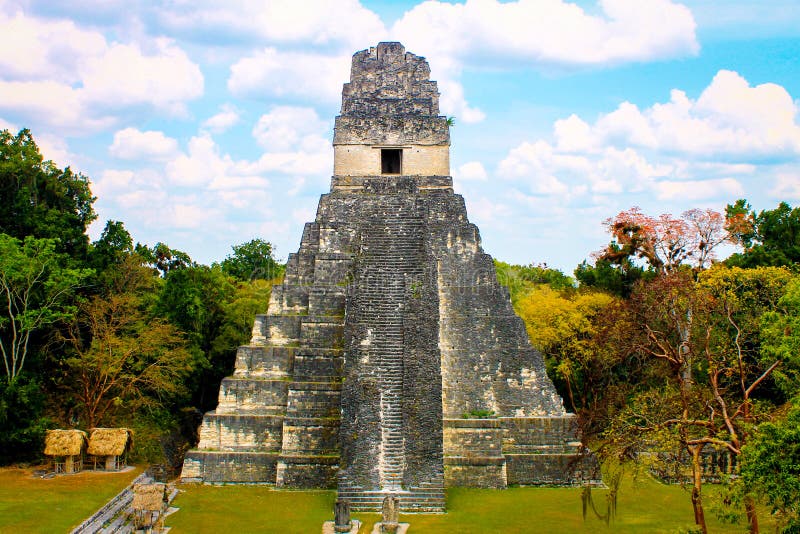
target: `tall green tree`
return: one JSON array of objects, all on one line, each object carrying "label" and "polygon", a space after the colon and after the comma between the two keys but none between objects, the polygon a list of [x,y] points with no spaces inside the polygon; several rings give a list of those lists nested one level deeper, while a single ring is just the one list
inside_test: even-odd
[{"label": "tall green tree", "polygon": [[108,220],[104,229],[99,239],[93,243],[90,249],[90,263],[97,271],[101,272],[111,266],[119,264],[127,257],[134,253],[133,239],[130,234],[125,228],[123,223],[119,221]]},{"label": "tall green tree", "polygon": [[213,342],[221,333],[225,318],[225,307],[234,297],[236,289],[235,280],[223,273],[219,266],[210,267],[202,265],[188,267],[170,270],[166,276],[156,304],[156,313],[165,318],[188,335],[191,349],[205,358],[206,362],[191,376],[192,401],[194,405],[204,411],[215,407],[219,385],[222,378],[231,372],[235,355],[236,346],[221,348]]},{"label": "tall green tree", "polygon": [[186,252],[170,248],[171,247],[159,241],[155,246],[151,248],[145,245],[137,244],[134,251],[146,261],[152,268],[161,273],[161,276],[166,277],[170,272],[183,269],[189,268],[197,265]]},{"label": "tall green tree", "polygon": [[72,351],[66,362],[70,375],[69,383],[77,401],[79,420],[86,427],[118,424],[116,417],[120,412],[130,416],[142,408],[155,409],[169,405],[187,393],[186,379],[197,364],[196,358],[186,347],[186,339],[175,327],[163,319],[150,317],[142,305],[141,299],[132,293],[115,293],[107,296],[96,296],[81,305],[80,313],[66,337]]},{"label": "tall green tree", "polygon": [[273,249],[272,244],[264,240],[257,238],[242,244],[233,246],[233,253],[225,258],[221,264],[223,272],[241,281],[246,281],[259,279],[264,280],[270,280],[282,275],[285,266],[278,263],[273,256]]},{"label": "tall green tree", "polygon": [[800,207],[792,208],[787,202],[781,202],[774,210],[766,210],[756,213],[743,198],[735,203],[727,206],[728,219],[734,223],[728,225],[736,239],[744,247],[744,252],[732,255],[726,262],[730,265],[744,267],[769,266],[785,266],[800,263]]},{"label": "tall green tree", "polygon": [[25,129],[14,135],[7,130],[0,131],[0,222],[0,232],[22,239],[28,236],[56,239],[57,250],[80,260],[85,259],[89,242],[86,232],[87,227],[96,217],[92,205],[95,199],[91,194],[88,177],[73,172],[70,168],[60,169],[51,161],[44,160],[29,130]]},{"label": "tall green tree", "polygon": [[778,520],[781,531],[786,534],[795,534],[800,532],[800,408],[793,406],[785,419],[761,424],[748,444],[743,448],[740,472],[742,488],[746,488],[747,494],[757,496],[759,500],[770,507],[773,515]]},{"label": "tall green tree", "polygon": [[73,298],[75,290],[93,273],[88,269],[76,269],[63,266],[65,259],[63,255],[56,252],[57,241],[53,239],[39,239],[29,236],[22,241],[4,234],[0,234],[0,335],[0,345],[7,382],[12,383],[23,370],[32,350],[32,336],[37,332],[57,322],[68,320],[74,315],[76,308]]}]

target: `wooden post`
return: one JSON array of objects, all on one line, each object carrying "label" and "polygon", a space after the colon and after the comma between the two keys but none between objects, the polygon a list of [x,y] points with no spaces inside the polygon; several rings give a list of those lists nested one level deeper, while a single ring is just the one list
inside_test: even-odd
[{"label": "wooden post", "polygon": [[74,462],[74,457],[72,456],[66,456],[65,461],[65,473],[72,473],[75,471]]},{"label": "wooden post", "polygon": [[116,470],[116,457],[114,456],[108,455],[110,456],[106,456],[105,467],[106,471],[111,471]]}]

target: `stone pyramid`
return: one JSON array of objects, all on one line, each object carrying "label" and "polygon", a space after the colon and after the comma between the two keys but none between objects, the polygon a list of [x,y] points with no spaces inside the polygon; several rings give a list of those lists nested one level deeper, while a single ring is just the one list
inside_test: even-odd
[{"label": "stone pyramid", "polygon": [[330,192],[321,196],[315,221],[306,224],[298,253],[290,254],[283,284],[273,288],[267,314],[256,316],[251,344],[239,348],[234,375],[222,381],[217,409],[204,415],[198,447],[186,454],[182,479],[209,482],[267,483],[290,488],[336,488],[355,510],[378,510],[386,493],[398,494],[402,511],[444,512],[444,487],[456,485],[501,488],[511,484],[572,484],[582,482],[590,466],[582,457],[573,415],[567,413],[544,368],[543,357],[531,347],[522,321],[513,311],[507,290],[498,284],[492,258],[482,250],[478,228],[469,222],[462,196],[454,194],[449,169],[449,124],[439,113],[439,92],[424,58],[406,52],[401,43],[383,43],[353,55],[350,83],[344,84],[341,113],[335,120],[334,169]]}]

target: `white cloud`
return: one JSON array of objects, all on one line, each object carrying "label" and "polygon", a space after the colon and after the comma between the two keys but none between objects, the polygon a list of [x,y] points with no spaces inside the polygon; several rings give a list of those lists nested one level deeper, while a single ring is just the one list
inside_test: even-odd
[{"label": "white cloud", "polygon": [[229,175],[234,166],[233,162],[229,156],[221,156],[218,147],[211,136],[205,133],[201,133],[197,136],[191,138],[188,144],[188,153],[182,153],[166,165],[166,174],[171,183],[177,186],[192,187],[202,187],[209,184],[215,180],[222,180]]},{"label": "white cloud", "polygon": [[95,55],[106,47],[105,38],[98,32],[79,29],[73,21],[46,21],[25,16],[22,11],[17,11],[14,15],[4,16],[0,12],[0,35],[4,35],[4,44],[0,49],[0,70],[2,78],[7,81],[21,81],[50,80],[65,83],[73,83],[80,80],[78,72],[84,65],[86,59]]},{"label": "white cloud", "polygon": [[690,10],[684,6],[667,0],[603,0],[599,2],[599,13],[593,16],[576,4],[561,0],[501,2],[494,0],[468,0],[463,4],[454,4],[433,0],[419,4],[405,14],[393,27],[392,34],[414,49],[433,51],[428,54],[445,56],[453,63],[490,64],[495,61],[520,62],[531,65],[598,65],[676,57],[696,53],[699,48],[695,34],[696,25]]},{"label": "white cloud", "polygon": [[656,183],[654,186],[658,198],[664,200],[670,200],[674,199],[694,201],[700,200],[724,198],[726,197],[731,199],[738,198],[744,195],[744,188],[740,182],[731,178],[712,180],[666,181]]},{"label": "white cloud", "polygon": [[457,121],[462,121],[468,124],[481,122],[485,117],[485,113],[478,108],[469,105],[464,96],[463,86],[459,83],[445,78],[437,81],[437,85],[440,90],[440,111],[445,115],[453,117]]},{"label": "white cloud", "polygon": [[178,153],[178,144],[176,140],[159,131],[140,131],[134,128],[126,128],[115,133],[113,142],[109,149],[111,155],[120,159],[135,160],[167,160]]},{"label": "white cloud", "polygon": [[797,201],[800,200],[800,169],[795,169],[794,172],[779,172],[775,180],[774,186],[769,192],[773,197],[781,200],[785,200],[789,199]]},{"label": "white cloud", "polygon": [[154,49],[149,53],[143,52],[138,45],[113,43],[100,55],[90,58],[81,75],[86,99],[96,105],[115,107],[149,104],[161,110],[176,114],[184,113],[183,103],[201,96],[203,92],[203,76],[198,66],[191,61],[186,54],[171,41],[163,38],[154,40]]},{"label": "white cloud", "polygon": [[[679,153],[707,156],[717,155],[742,160],[755,156],[780,156],[790,154],[800,154],[800,126],[797,122],[797,106],[787,91],[781,86],[769,83],[751,87],[745,79],[735,72],[720,70],[696,101],[691,99],[682,90],[672,89],[670,102],[656,104],[642,111],[635,105],[624,102],[614,111],[600,118],[591,129],[589,136],[597,143],[608,143],[620,146],[630,145]],[[574,133],[566,139],[578,139]]]},{"label": "white cloud", "polygon": [[58,167],[63,168],[69,166],[76,167],[75,162],[77,156],[69,151],[67,142],[62,138],[45,134],[36,137],[36,142],[45,160],[52,160]]},{"label": "white cloud", "polygon": [[642,108],[627,102],[591,123],[574,114],[553,124],[553,142],[544,139],[521,143],[511,149],[498,166],[496,175],[513,182],[516,190],[515,202],[553,215],[553,205],[568,206],[572,209],[601,209],[606,215],[638,203],[652,212],[668,211],[667,205],[685,209],[701,201],[721,204],[746,195],[760,198],[766,192],[776,198],[800,198],[800,141],[800,127],[797,122],[797,106],[784,88],[773,84],[750,86],[744,78],[730,71],[720,71],[695,101],[679,89],[672,89],[670,101]]},{"label": "white cloud", "polygon": [[430,61],[434,76],[442,90],[441,111],[469,123],[480,122],[486,116],[481,110],[469,105],[458,80],[465,66],[496,68],[517,66],[542,68],[605,65],[679,57],[699,51],[695,33],[696,24],[689,9],[669,0],[599,0],[598,15],[590,14],[578,5],[564,0],[523,0],[508,2],[496,0],[468,0],[463,4],[430,0],[416,5],[392,26],[391,35],[413,51],[423,51]]},{"label": "white cloud", "polygon": [[221,133],[226,131],[231,127],[238,123],[240,119],[240,115],[238,110],[230,104],[225,104],[220,108],[220,112],[214,115],[202,123],[203,128],[213,133]]},{"label": "white cloud", "polygon": [[103,171],[99,180],[95,181],[91,184],[92,192],[101,199],[107,198],[111,198],[124,191],[128,191],[134,180],[135,174],[132,170],[124,170],[108,169]]},{"label": "white cloud", "polygon": [[178,115],[185,113],[185,102],[200,96],[203,91],[203,77],[198,66],[192,62],[184,52],[171,41],[163,38],[149,41],[146,50],[134,43],[108,42],[103,34],[92,30],[79,29],[72,21],[41,19],[24,15],[20,10],[13,17],[0,15],[0,32],[7,44],[0,52],[0,109],[11,115],[24,117],[30,126],[74,134],[84,134],[112,127],[121,112],[144,106],[154,108],[163,113]]},{"label": "white cloud", "polygon": [[483,165],[477,161],[471,161],[459,166],[454,174],[456,179],[468,181],[484,181],[488,179],[487,173]]},{"label": "white cloud", "polygon": [[233,41],[252,40],[263,42],[298,43],[329,46],[334,45],[350,50],[372,44],[385,36],[386,31],[379,17],[356,0],[306,0],[299,2],[292,0],[271,0],[267,2],[255,0],[240,0],[233,2],[220,3],[212,0],[188,1],[173,2],[159,8],[157,17],[165,27],[189,36],[204,38],[210,33],[214,33],[216,39]]},{"label": "white cloud", "polygon": [[340,98],[342,84],[348,80],[351,58],[350,53],[336,56],[308,53],[285,52],[269,47],[241,59],[231,66],[231,73],[227,83],[228,88],[234,95],[259,98],[280,97],[289,97],[301,100],[311,99],[316,101],[335,102]]},{"label": "white cloud", "polygon": [[209,222],[220,218],[220,214],[218,210],[214,209],[209,209],[209,206],[205,206],[193,204],[178,203],[172,206],[168,213],[168,222],[174,226],[181,229],[196,229],[207,225]]},{"label": "white cloud", "polygon": [[567,152],[577,152],[591,150],[594,146],[594,141],[591,134],[591,127],[585,122],[574,114],[566,119],[557,120],[554,124],[554,135],[557,147],[560,151]]},{"label": "white cloud", "polygon": [[80,90],[74,89],[68,85],[50,81],[18,82],[7,82],[0,80],[0,109],[27,118],[26,122],[34,126],[42,126],[69,133],[92,132],[108,128],[116,121],[113,117],[100,113],[92,116],[81,97]]},{"label": "white cloud", "polygon": [[322,133],[327,130],[327,124],[321,120],[313,108],[290,106],[277,106],[268,113],[260,117],[252,132],[253,136],[261,146],[270,151],[284,151],[303,143],[315,143]]}]

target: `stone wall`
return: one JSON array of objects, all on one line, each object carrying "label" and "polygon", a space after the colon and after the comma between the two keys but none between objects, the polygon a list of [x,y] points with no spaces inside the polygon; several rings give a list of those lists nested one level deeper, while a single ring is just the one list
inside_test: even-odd
[{"label": "stone wall", "polygon": [[[420,145],[407,145],[402,147],[402,174],[408,176],[422,176],[439,175],[446,176],[450,174],[449,161],[449,147],[445,145],[424,146]],[[364,176],[377,175],[381,173],[381,151],[380,146],[348,145],[336,145],[334,149],[334,174],[338,176]]]}]

